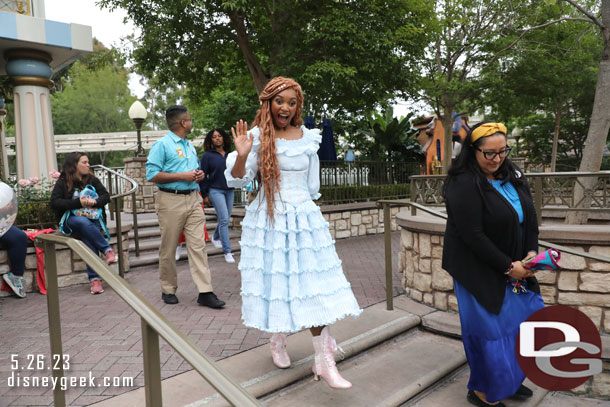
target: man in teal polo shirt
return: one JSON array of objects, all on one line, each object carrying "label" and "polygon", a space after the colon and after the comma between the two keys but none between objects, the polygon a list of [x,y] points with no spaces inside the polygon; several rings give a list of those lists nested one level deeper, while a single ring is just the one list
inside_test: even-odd
[{"label": "man in teal polo shirt", "polygon": [[199,162],[195,149],[186,137],[191,131],[193,126],[190,114],[185,106],[172,106],[166,110],[166,117],[169,133],[154,143],[150,151],[146,165],[146,178],[160,187],[156,197],[155,205],[161,232],[161,246],[159,250],[159,270],[163,300],[168,304],[177,304],[179,300],[176,296],[177,282],[175,250],[182,232],[185,234],[190,272],[199,292],[197,303],[213,308],[221,308],[226,304],[213,293],[204,236],[205,217],[201,205],[202,199],[198,192],[198,182],[204,179],[204,174],[199,168]]}]

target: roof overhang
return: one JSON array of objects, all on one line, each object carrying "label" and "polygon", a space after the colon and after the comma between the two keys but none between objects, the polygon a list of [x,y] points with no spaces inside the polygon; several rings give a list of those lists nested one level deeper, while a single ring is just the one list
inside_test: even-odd
[{"label": "roof overhang", "polygon": [[0,75],[6,75],[4,53],[12,49],[31,49],[45,52],[53,58],[50,65],[53,72],[57,72],[83,55],[93,51],[92,30],[90,26],[63,23],[34,17],[26,16],[15,13],[0,11]]}]

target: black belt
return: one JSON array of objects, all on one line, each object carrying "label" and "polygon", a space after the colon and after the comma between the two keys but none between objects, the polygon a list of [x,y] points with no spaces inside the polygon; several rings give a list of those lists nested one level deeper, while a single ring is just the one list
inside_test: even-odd
[{"label": "black belt", "polygon": [[187,195],[192,193],[192,192],[196,191],[195,189],[183,190],[179,190],[163,188],[159,188],[159,190],[165,192],[175,194]]}]

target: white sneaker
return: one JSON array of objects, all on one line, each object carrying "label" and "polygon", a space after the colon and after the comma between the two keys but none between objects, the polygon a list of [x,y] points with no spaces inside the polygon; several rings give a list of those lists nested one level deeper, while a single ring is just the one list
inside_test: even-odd
[{"label": "white sneaker", "polygon": [[211,240],[212,244],[217,248],[222,248],[222,241],[218,240],[215,240],[212,236]]},{"label": "white sneaker", "polygon": [[235,263],[235,259],[233,258],[232,253],[225,253],[224,256],[226,262],[229,263]]},{"label": "white sneaker", "polygon": [[181,245],[180,245],[176,248],[175,257],[176,261],[179,261],[181,257]]}]

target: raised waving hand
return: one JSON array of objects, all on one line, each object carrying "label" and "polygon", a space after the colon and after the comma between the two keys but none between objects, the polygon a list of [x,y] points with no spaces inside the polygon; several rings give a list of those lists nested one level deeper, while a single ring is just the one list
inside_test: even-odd
[{"label": "raised waving hand", "polygon": [[247,122],[241,120],[236,123],[235,128],[231,128],[233,139],[238,155],[244,157],[248,155],[251,150],[253,142],[253,137],[247,135],[248,126]]}]

